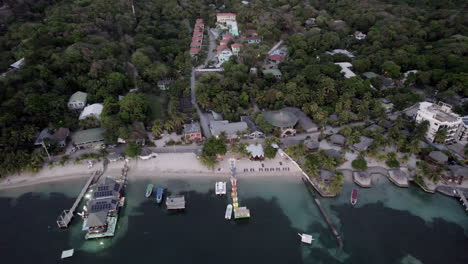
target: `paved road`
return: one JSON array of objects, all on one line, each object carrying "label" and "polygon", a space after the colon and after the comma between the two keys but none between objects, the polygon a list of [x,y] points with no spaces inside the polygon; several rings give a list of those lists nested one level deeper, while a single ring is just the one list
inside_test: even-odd
[{"label": "paved road", "polygon": [[214,50],[216,46],[215,37],[211,32],[210,28],[208,27],[207,27],[209,39],[209,44],[207,56],[204,62],[203,66],[201,65],[199,66],[205,67],[207,66],[208,62],[212,60],[214,56],[215,55]]}]

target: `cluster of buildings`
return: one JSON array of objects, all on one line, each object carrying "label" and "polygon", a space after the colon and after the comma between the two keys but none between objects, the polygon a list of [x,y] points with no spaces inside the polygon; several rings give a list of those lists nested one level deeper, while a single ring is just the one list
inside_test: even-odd
[{"label": "cluster of buildings", "polygon": [[450,144],[458,142],[462,142],[464,143],[468,142],[468,116],[462,117],[452,112],[450,105],[441,102],[437,104],[428,102],[421,102],[415,117],[417,122],[427,121],[429,122],[429,126],[426,137],[430,142],[434,142],[436,135],[440,130],[446,130],[445,144]]},{"label": "cluster of buildings", "polygon": [[277,79],[281,79],[282,75],[281,71],[278,69],[278,65],[286,58],[287,54],[287,46],[283,45],[279,47],[270,52],[265,62],[263,71],[262,71],[264,75],[266,75],[270,74]]},{"label": "cluster of buildings", "polygon": [[203,19],[196,19],[196,24],[195,22],[192,39],[190,46],[190,55],[193,56],[197,54],[201,51],[203,39],[204,25]]},{"label": "cluster of buildings", "polygon": [[239,37],[239,32],[236,19],[236,13],[219,13],[216,15],[217,19],[217,30],[225,33],[221,35],[220,44],[216,47],[216,52],[218,60],[218,66],[229,60],[233,55],[238,57],[242,44],[238,43],[233,43],[236,37]]}]

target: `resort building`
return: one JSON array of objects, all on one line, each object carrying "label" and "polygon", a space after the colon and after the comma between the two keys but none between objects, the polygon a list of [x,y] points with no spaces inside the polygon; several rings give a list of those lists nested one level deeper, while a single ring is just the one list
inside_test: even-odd
[{"label": "resort building", "polygon": [[216,13],[217,23],[226,23],[228,21],[235,21],[236,19],[236,14],[234,13],[218,13],[217,15]]},{"label": "resort building", "polygon": [[240,119],[241,121],[246,123],[248,127],[248,129],[250,133],[248,134],[249,138],[253,139],[258,138],[264,137],[264,136],[263,132],[260,131],[256,125],[252,117],[248,116],[241,116]]},{"label": "resort building", "polygon": [[256,44],[260,43],[262,39],[260,37],[256,36],[254,36],[246,38],[247,43],[250,44]]},{"label": "resort building", "polygon": [[339,134],[335,134],[330,137],[330,142],[335,145],[343,147],[344,146],[346,142],[346,138],[343,136]]},{"label": "resort building", "polygon": [[352,68],[352,64],[348,62],[343,62],[339,63],[334,63],[337,65],[341,67],[341,71],[339,72],[343,73],[345,78],[347,79],[353,77],[357,76],[356,75],[351,69]]},{"label": "resort building", "polygon": [[372,138],[364,137],[366,136],[361,136],[360,138],[360,142],[352,145],[352,148],[357,151],[365,151],[370,147],[374,140]]},{"label": "resort building", "polygon": [[452,112],[450,105],[442,103],[436,104],[427,102],[423,102],[419,104],[419,108],[416,115],[416,120],[418,123],[424,121],[429,121],[429,127],[425,137],[431,142],[434,142],[437,132],[441,130],[446,130],[446,137],[445,142],[446,144],[453,143],[461,137],[456,138],[460,133],[460,126],[462,126],[462,120],[459,116]]},{"label": "resort building", "polygon": [[238,56],[240,52],[240,50],[242,46],[243,45],[239,43],[235,43],[231,45],[231,47],[233,55]]},{"label": "resort building", "polygon": [[335,174],[333,171],[321,169],[317,178],[318,182],[322,182],[327,185],[331,183],[333,178],[334,178]]},{"label": "resort building", "polygon": [[113,236],[116,226],[118,216],[120,209],[123,205],[123,199],[122,195],[123,183],[107,176],[103,181],[91,187],[91,195],[90,199],[87,203],[84,215],[84,222],[83,227],[87,232],[86,239],[91,238],[96,238],[109,236]]},{"label": "resort building", "polygon": [[225,63],[223,62],[229,61],[230,57],[233,56],[233,52],[225,45],[221,45],[217,47],[217,53],[218,61],[221,63]]},{"label": "resort building", "polygon": [[448,161],[448,156],[442,152],[440,151],[433,151],[429,153],[428,158],[431,162],[441,165],[443,165],[447,163]]},{"label": "resort building", "polygon": [[97,103],[85,107],[81,113],[79,117],[79,120],[83,120],[87,118],[88,117],[94,117],[99,120],[103,109],[103,105],[98,103]]},{"label": "resort building", "polygon": [[143,160],[148,160],[152,158],[156,158],[157,156],[157,154],[151,149],[147,147],[143,147],[139,155],[139,158]]},{"label": "resort building", "polygon": [[320,143],[315,139],[308,139],[304,141],[304,145],[305,145],[307,149],[306,151],[309,152],[314,152],[319,150],[319,147]]},{"label": "resort building", "polygon": [[190,124],[185,124],[183,130],[183,137],[186,142],[199,142],[202,140],[202,136],[200,124],[197,122],[193,122]]},{"label": "resort building", "polygon": [[201,51],[203,39],[204,24],[203,19],[196,19],[196,21],[194,27],[192,39],[190,46],[190,55],[193,56],[197,54]]},{"label": "resort building", "polygon": [[265,121],[269,123],[274,127],[280,130],[281,137],[294,136],[296,133],[296,129],[295,131],[294,127],[298,121],[298,117],[291,113],[291,112],[284,110],[280,110],[276,111],[269,111],[264,113]]},{"label": "resort building", "polygon": [[468,142],[468,116],[466,116],[462,118],[462,123],[460,126],[459,133],[458,131],[458,136],[457,140],[463,142]]},{"label": "resort building", "polygon": [[93,129],[82,130],[77,132],[73,135],[72,136],[72,141],[74,145],[78,148],[91,147],[99,146],[103,144],[104,143],[103,130],[102,128],[91,128]]},{"label": "resort building", "polygon": [[260,144],[249,144],[246,149],[250,154],[250,159],[253,160],[262,160],[265,158],[264,153],[263,146]]},{"label": "resort building", "polygon": [[298,119],[299,124],[305,132],[310,133],[319,131],[318,130],[318,126],[314,123],[312,121],[303,111],[298,108],[294,107],[287,107],[282,110],[288,111],[295,115]]},{"label": "resort building", "polygon": [[269,63],[278,64],[283,60],[283,56],[278,54],[275,54],[268,56],[268,61]]},{"label": "resort building", "polygon": [[79,92],[75,92],[70,98],[68,102],[68,108],[74,110],[79,110],[83,109],[86,105],[87,99],[87,93],[82,92],[78,91]]},{"label": "resort building", "polygon": [[230,123],[226,120],[221,120],[223,121],[211,121],[210,124],[210,129],[213,136],[218,137],[223,131],[226,135],[228,140],[233,140],[237,139],[242,135],[244,134],[248,127],[246,123],[244,122],[236,122]]}]

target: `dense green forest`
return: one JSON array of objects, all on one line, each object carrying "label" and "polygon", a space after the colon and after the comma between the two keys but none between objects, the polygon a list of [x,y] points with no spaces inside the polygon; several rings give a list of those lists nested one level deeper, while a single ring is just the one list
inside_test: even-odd
[{"label": "dense green forest", "polygon": [[[10,64],[24,57],[26,64],[22,69],[0,79],[0,175],[19,171],[24,168],[35,170],[43,163],[43,153],[33,151],[32,143],[37,133],[44,128],[68,127],[73,130],[78,128],[77,114],[67,109],[66,103],[70,95],[77,91],[88,92],[88,103],[104,103],[102,127],[106,129],[106,141],[113,142],[119,137],[125,137],[134,121],[140,121],[157,132],[162,126],[177,131],[186,116],[176,111],[178,99],[189,95],[188,77],[192,64],[188,51],[194,19],[201,17],[213,27],[217,10],[237,13],[240,30],[255,29],[263,39],[262,44],[244,47],[238,60],[225,64],[225,73],[202,78],[197,90],[198,100],[202,108],[223,112],[228,120],[236,120],[255,103],[262,109],[277,109],[286,105],[300,107],[320,125],[332,122],[327,118],[332,114],[337,114],[339,123],[378,117],[382,120],[386,117],[378,98],[386,97],[392,101],[397,109],[401,109],[427,97],[445,100],[468,96],[468,47],[466,2],[459,0],[374,0],[364,1],[342,0],[306,0],[251,0],[248,6],[239,1],[139,0],[88,0],[66,1],[53,0],[31,1],[0,0],[0,72],[5,72]],[[279,65],[284,77],[279,80],[260,74],[256,76],[249,73],[251,67],[261,68],[261,63],[271,45],[281,39],[288,45],[289,58]],[[360,77],[343,79],[336,61],[350,61],[357,75],[370,71],[400,80],[404,72],[415,69],[419,72],[408,77],[401,87],[383,90],[378,79],[364,80]],[[165,113],[156,123],[148,98],[163,97]],[[338,48],[346,49],[353,52],[356,58],[352,60],[340,55],[325,55],[325,51]],[[159,91],[157,81],[166,78],[177,80],[169,91]],[[118,96],[125,95],[133,88],[138,88],[139,94],[119,103]],[[367,39],[359,41],[350,36],[357,30],[367,33]],[[454,108],[461,114],[468,114],[467,104]],[[308,26],[305,21],[315,17],[315,26]],[[376,89],[369,88],[370,82]],[[127,106],[137,104],[137,108]]]}]

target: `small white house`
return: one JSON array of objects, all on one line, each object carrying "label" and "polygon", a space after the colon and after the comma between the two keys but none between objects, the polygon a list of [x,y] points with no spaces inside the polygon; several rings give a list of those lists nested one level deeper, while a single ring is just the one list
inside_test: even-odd
[{"label": "small white house", "polygon": [[93,116],[97,119],[99,120],[103,109],[103,105],[101,104],[96,103],[85,107],[83,111],[81,113],[79,119],[80,120],[86,119],[88,117]]},{"label": "small white house", "polygon": [[87,98],[87,93],[82,92],[78,91],[79,92],[75,92],[70,98],[68,102],[68,105],[69,109],[79,110],[84,108],[86,106]]}]

